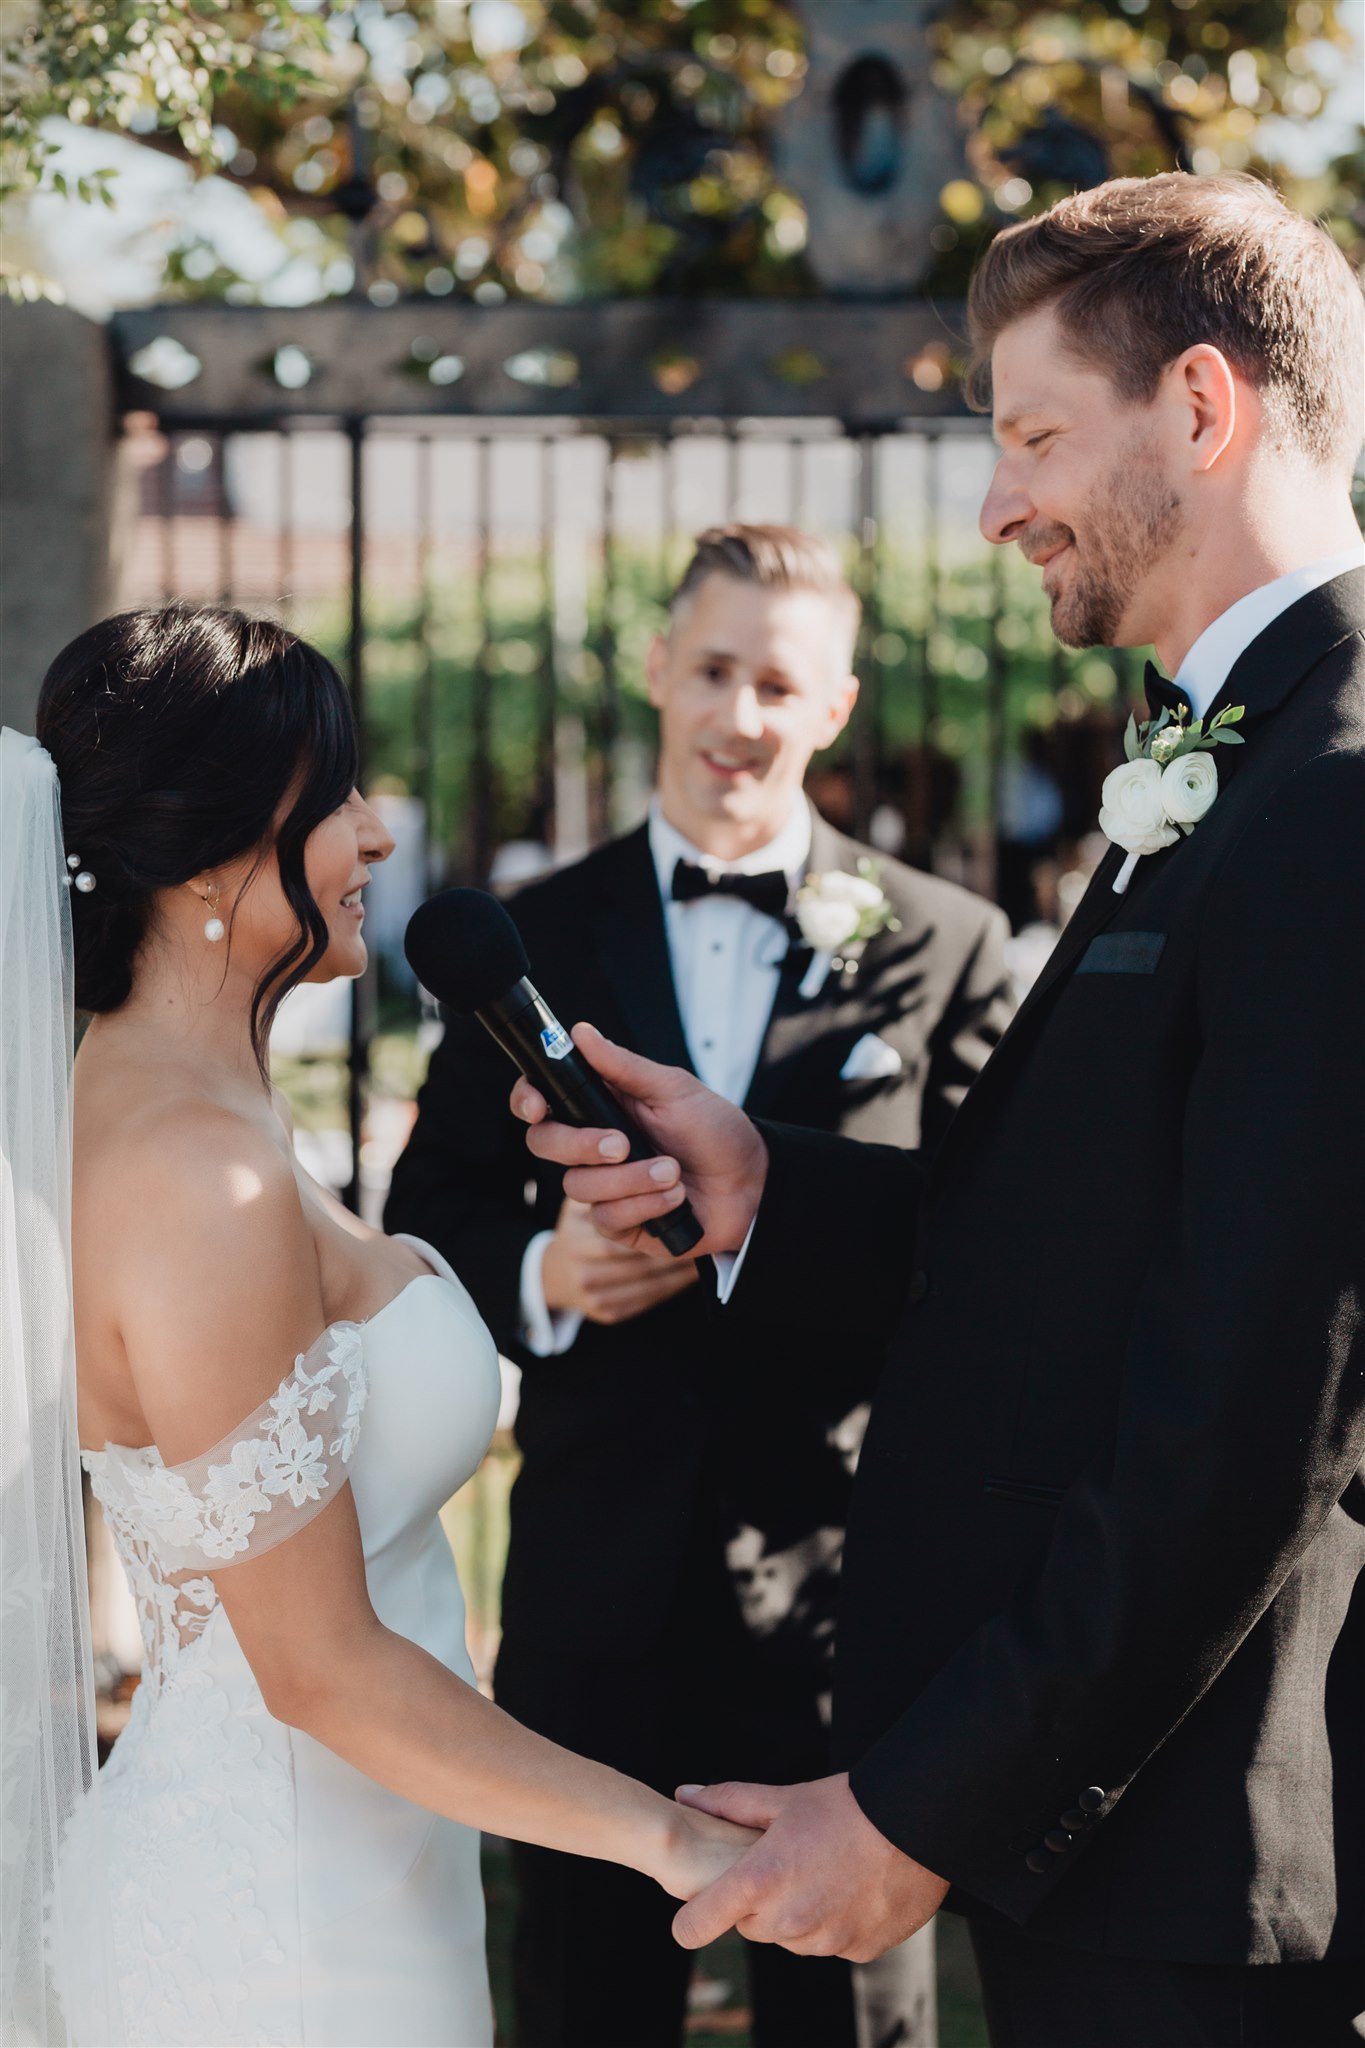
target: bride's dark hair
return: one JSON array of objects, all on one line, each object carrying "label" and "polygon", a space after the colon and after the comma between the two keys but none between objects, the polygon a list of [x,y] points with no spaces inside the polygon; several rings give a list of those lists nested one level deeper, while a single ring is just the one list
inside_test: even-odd
[{"label": "bride's dark hair", "polygon": [[[298,922],[295,937],[260,977],[251,1004],[251,1040],[263,1074],[269,1029],[281,1001],[325,955],[328,927],[305,879],[304,847],[311,832],[344,802],[359,777],[356,732],[346,688],[330,661],[280,625],[226,606],[172,606],[117,614],[84,631],[57,656],[43,681],[36,734],[53,758],[59,776],[65,845],[97,880],[93,892],[72,891],[76,1007],[93,1012],[115,1011],[130,995],[136,956],[150,928],[153,895],[248,854],[256,855],[255,873],[274,851],[284,894]],[[287,798],[289,806],[277,830],[274,819]]]}]

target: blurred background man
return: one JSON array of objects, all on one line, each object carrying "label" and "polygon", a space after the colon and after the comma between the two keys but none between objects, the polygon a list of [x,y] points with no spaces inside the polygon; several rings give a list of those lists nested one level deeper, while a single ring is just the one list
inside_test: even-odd
[{"label": "blurred background man", "polygon": [[[869,1358],[737,1349],[704,1313],[693,1261],[666,1266],[605,1244],[548,1170],[529,1183],[521,1128],[508,1113],[505,1059],[475,1023],[453,1022],[433,1060],[412,1139],[395,1171],[386,1226],[420,1231],[454,1261],[505,1351],[524,1367],[497,1698],[531,1726],[664,1788],[711,1774],[801,1780],[824,1772],[835,1605],[847,1500],[874,1376]],[[858,691],[851,667],[860,609],[831,545],[788,527],[732,525],[703,533],[648,658],[650,696],[661,720],[657,791],[646,824],[516,897],[514,910],[538,977],[566,1021],[585,1016],[652,1057],[688,1064],[716,1090],[766,1116],[905,1146],[934,1146],[1008,1019],[1002,914],[959,887],[884,859],[858,877],[869,852],[826,825],[801,793],[810,759],[845,727]],[[672,1902],[632,1873],[535,1849],[517,1851],[516,1994],[521,2048],[674,2048],[683,2030],[691,1961],[671,1939]],[[932,1955],[911,1943],[871,1966],[756,1947],[749,1955],[755,2040],[767,2048],[877,2048],[932,2040]]]}]

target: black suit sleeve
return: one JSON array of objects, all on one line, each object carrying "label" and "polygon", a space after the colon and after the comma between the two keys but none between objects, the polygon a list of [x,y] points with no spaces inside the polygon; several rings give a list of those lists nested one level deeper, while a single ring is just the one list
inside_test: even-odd
[{"label": "black suit sleeve", "polygon": [[837,1371],[849,1356],[881,1355],[903,1300],[912,1270],[916,1220],[924,1175],[923,1154],[807,1129],[759,1121],[770,1159],[767,1183],[750,1243],[725,1315],[751,1324],[768,1334],[767,1351],[775,1351],[772,1332],[796,1331],[798,1355],[824,1356]]},{"label": "black suit sleeve", "polygon": [[[1267,801],[1233,847],[1213,889],[1201,933],[1198,996],[1201,1056],[1183,1106],[1182,1213],[1153,1220],[1146,1271],[1135,1296],[1112,1460],[1068,1490],[1047,1556],[1006,1607],[974,1632],[852,1773],[854,1795],[883,1834],[940,1875],[1019,1921],[1026,1919],[1101,1827],[1106,1813],[1239,1649],[1351,1485],[1365,1454],[1365,1174],[1365,1070],[1359,1037],[1365,1009],[1365,871],[1359,821],[1365,810],[1365,766],[1339,753],[1303,767]],[[1090,1787],[1105,1793],[1101,1813],[1028,1870],[1023,1851]],[[1132,1076],[1115,1127],[1113,1171],[1122,1173],[1122,1123],[1143,1117],[1143,1083]]]},{"label": "black suit sleeve", "polygon": [[984,915],[961,972],[931,1038],[922,1114],[922,1142],[925,1152],[931,1155],[940,1143],[959,1104],[1007,1028],[1014,1006],[1004,949],[1009,933],[1009,922],[998,908],[983,905]]},{"label": "black suit sleeve", "polygon": [[534,1165],[525,1147],[523,1128],[512,1115],[507,1102],[516,1076],[512,1064],[475,1020],[453,1018],[434,1053],[411,1137],[395,1168],[383,1219],[387,1231],[408,1231],[431,1242],[456,1269],[504,1353],[519,1354],[520,1270],[527,1245],[540,1226],[525,1198]]}]

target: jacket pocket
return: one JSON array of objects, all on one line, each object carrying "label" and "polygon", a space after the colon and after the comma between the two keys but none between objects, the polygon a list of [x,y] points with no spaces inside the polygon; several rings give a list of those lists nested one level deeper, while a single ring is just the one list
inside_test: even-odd
[{"label": "jacket pocket", "polygon": [[991,1497],[1053,1508],[1059,1506],[1067,1490],[1063,1487],[1025,1480],[988,1475],[983,1482],[983,1491]]},{"label": "jacket pocket", "polygon": [[1127,930],[1100,934],[1090,942],[1076,969],[1076,974],[1151,974],[1156,972],[1167,940],[1167,933]]}]

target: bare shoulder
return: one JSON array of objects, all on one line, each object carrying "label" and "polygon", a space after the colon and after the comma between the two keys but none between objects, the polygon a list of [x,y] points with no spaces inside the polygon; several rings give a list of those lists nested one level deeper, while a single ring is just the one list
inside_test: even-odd
[{"label": "bare shoulder", "polygon": [[275,1390],[296,1356],[316,1339],[324,1323],[314,1240],[287,1153],[255,1119],[208,1099],[168,1097],[130,1113],[119,1136],[116,1183],[109,1180],[107,1157],[95,1163],[102,1191],[87,1185],[81,1201],[101,1199],[102,1210],[78,1236],[78,1253],[103,1265],[101,1293],[121,1342],[141,1407],[168,1462],[214,1443]]},{"label": "bare shoulder", "polygon": [[208,1230],[214,1243],[240,1247],[244,1239],[281,1229],[307,1228],[294,1175],[285,1151],[254,1118],[206,1097],[169,1094],[162,1099],[131,1108],[117,1130],[115,1143],[99,1145],[89,1163],[96,1179],[105,1183],[114,1174],[122,1197],[118,1204],[130,1250],[137,1240],[152,1239],[168,1255]]}]

